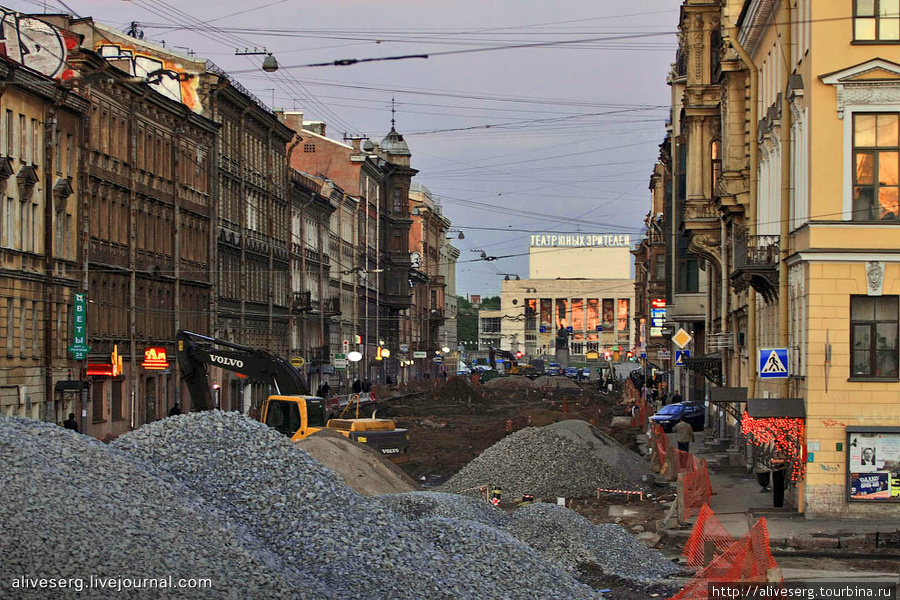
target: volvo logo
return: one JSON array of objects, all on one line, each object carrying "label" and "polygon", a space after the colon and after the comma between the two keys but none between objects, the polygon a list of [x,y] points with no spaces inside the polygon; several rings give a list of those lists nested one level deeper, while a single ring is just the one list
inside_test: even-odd
[{"label": "volvo logo", "polygon": [[245,365],[241,359],[231,358],[210,354],[210,358],[213,363],[217,363],[226,366],[241,368]]}]

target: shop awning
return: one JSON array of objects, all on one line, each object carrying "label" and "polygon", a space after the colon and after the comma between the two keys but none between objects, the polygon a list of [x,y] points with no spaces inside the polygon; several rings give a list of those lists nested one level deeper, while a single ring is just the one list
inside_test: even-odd
[{"label": "shop awning", "polygon": [[747,398],[747,410],[750,417],[757,418],[772,418],[776,417],[783,418],[805,418],[806,414],[805,405],[802,398]]}]

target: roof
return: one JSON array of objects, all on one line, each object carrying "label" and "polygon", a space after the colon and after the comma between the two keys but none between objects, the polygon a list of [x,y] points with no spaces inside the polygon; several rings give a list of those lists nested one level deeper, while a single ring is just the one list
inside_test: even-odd
[{"label": "roof", "polygon": [[397,132],[393,126],[391,130],[380,143],[382,150],[389,154],[397,156],[411,156],[410,150],[402,135]]}]

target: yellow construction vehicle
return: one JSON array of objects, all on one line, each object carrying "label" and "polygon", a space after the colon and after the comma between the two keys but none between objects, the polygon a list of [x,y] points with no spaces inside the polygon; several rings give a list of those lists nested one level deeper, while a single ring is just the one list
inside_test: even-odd
[{"label": "yellow construction vehicle", "polygon": [[347,406],[337,419],[334,414],[335,408],[321,397],[308,395],[308,388],[300,373],[288,362],[265,351],[181,330],[177,334],[177,355],[183,378],[192,398],[194,410],[206,410],[213,408],[208,377],[208,366],[215,366],[241,374],[249,380],[270,385],[277,392],[265,400],[260,408],[260,421],[296,441],[300,440],[324,428],[333,429],[351,440],[368,445],[393,460],[403,460],[409,446],[409,437],[407,429],[400,429],[389,419],[359,417],[360,399],[356,397],[356,418],[341,418],[352,403]]}]

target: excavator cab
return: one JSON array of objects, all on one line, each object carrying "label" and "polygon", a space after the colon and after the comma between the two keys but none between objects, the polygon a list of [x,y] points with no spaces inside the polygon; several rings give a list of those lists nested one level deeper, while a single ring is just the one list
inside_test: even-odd
[{"label": "excavator cab", "polygon": [[264,423],[295,441],[302,439],[326,426],[325,401],[318,397],[292,396],[279,396],[275,395],[268,398],[264,404],[262,418]]}]

